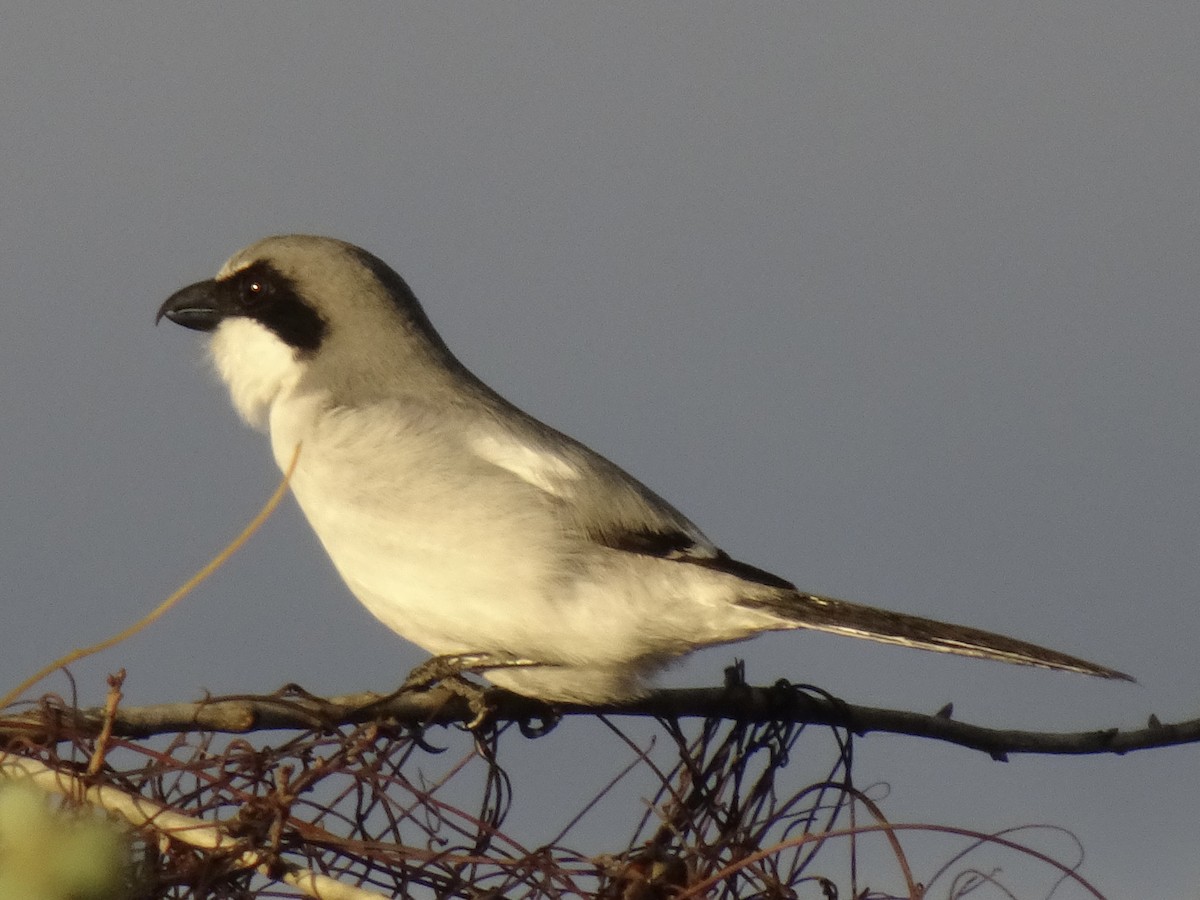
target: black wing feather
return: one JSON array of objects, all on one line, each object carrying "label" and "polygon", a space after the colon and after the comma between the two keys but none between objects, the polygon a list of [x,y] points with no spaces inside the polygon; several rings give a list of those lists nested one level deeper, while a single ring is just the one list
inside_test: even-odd
[{"label": "black wing feather", "polygon": [[653,557],[673,560],[731,574],[750,582],[788,590],[795,590],[795,586],[786,580],[762,569],[734,559],[724,551],[698,543],[695,538],[680,530],[660,531],[628,531],[601,539],[601,543],[614,549]]}]

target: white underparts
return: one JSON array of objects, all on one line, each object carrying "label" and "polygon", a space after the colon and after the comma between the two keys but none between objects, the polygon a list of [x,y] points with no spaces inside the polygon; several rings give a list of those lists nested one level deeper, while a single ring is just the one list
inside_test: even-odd
[{"label": "white underparts", "polygon": [[300,377],[301,367],[295,351],[264,326],[247,318],[235,317],[224,320],[214,331],[210,344],[210,353],[219,375],[229,388],[233,404],[241,417],[254,428],[265,428],[270,407],[280,392],[292,387]]}]

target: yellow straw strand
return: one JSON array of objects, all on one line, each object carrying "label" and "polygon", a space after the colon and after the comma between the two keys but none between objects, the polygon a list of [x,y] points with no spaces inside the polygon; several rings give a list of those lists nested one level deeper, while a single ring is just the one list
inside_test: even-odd
[{"label": "yellow straw strand", "polygon": [[242,532],[205,566],[197,572],[157,607],[137,622],[115,635],[89,647],[75,649],[40,670],[0,700],[0,708],[6,707],[39,681],[55,671],[71,663],[109,648],[129,638],[157,620],[230,559],[264,523],[275,510],[284,497],[299,460],[301,445],[297,444],[282,480],[270,498]]}]

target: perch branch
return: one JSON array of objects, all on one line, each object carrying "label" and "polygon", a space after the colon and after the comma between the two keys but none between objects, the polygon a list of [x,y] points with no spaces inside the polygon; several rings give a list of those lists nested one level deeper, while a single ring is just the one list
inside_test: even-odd
[{"label": "perch branch", "polygon": [[[1013,754],[1122,754],[1138,750],[1200,742],[1200,719],[1165,724],[1152,717],[1144,728],[1108,728],[1077,732],[1046,732],[992,728],[954,720],[948,709],[932,714],[860,706],[816,696],[791,686],[755,687],[738,685],[731,688],[660,690],[634,701],[598,706],[555,706],[554,713],[561,716],[598,714],[676,718],[714,717],[755,722],[775,721],[843,727],[858,735],[889,733],[937,740],[984,752],[1001,761]],[[463,698],[441,688],[428,691],[412,691],[388,697],[367,693],[324,699],[291,685],[274,694],[212,697],[195,702],[123,708],[108,712],[112,736],[136,739],[164,733],[201,732],[243,733],[268,730],[327,729],[374,720],[387,720],[415,726],[469,722],[475,715]],[[107,715],[104,709],[74,709],[46,700],[35,707],[0,717],[0,744],[23,740],[41,742],[101,733]],[[496,688],[487,693],[497,722],[546,720],[548,707]]]}]

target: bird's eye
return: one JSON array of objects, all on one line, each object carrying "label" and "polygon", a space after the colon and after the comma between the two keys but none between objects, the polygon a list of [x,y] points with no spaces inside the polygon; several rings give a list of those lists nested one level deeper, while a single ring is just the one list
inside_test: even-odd
[{"label": "bird's eye", "polygon": [[273,285],[266,279],[259,277],[252,277],[245,280],[242,286],[242,296],[243,302],[250,304],[258,303],[270,296],[273,292]]}]

